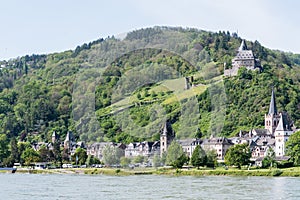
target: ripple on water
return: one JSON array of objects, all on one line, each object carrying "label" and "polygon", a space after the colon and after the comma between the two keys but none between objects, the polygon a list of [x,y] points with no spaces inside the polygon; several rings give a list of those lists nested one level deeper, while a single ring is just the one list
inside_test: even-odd
[{"label": "ripple on water", "polygon": [[300,178],[280,177],[240,177],[218,176],[209,176],[201,177],[183,176],[177,177],[152,175],[140,176],[104,176],[72,175],[66,174],[62,175],[22,174],[0,174],[1,199],[19,200],[20,199],[42,200],[55,199],[59,200],[72,199],[126,199],[221,199],[293,199],[300,199],[299,188],[300,182]]}]

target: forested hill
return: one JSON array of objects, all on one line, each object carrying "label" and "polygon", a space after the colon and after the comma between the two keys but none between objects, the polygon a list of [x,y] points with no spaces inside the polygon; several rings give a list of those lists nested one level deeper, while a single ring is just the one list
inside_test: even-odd
[{"label": "forested hill", "polygon": [[[298,127],[300,126],[300,55],[271,50],[262,46],[258,41],[247,41],[247,45],[261,61],[264,71],[248,71],[242,67],[236,77],[222,77],[224,68],[230,68],[231,60],[234,56],[241,42],[241,38],[236,33],[222,32],[215,33],[194,29],[190,29],[163,27],[156,27],[132,31],[123,40],[112,37],[99,40],[79,46],[74,50],[44,55],[34,55],[21,57],[7,61],[0,61],[0,133],[6,134],[8,138],[16,137],[20,140],[32,142],[43,141],[50,141],[54,130],[63,140],[68,130],[73,131],[77,138],[87,142],[102,141],[112,141],[128,143],[132,141],[157,140],[162,126],[167,120],[178,138],[182,138],[200,136],[207,137],[212,134],[228,136],[236,134],[240,130],[248,130],[253,127],[263,127],[265,113],[267,113],[272,86],[275,86],[278,110],[287,111]],[[184,76],[189,78],[190,84],[195,86],[187,90]]]}]

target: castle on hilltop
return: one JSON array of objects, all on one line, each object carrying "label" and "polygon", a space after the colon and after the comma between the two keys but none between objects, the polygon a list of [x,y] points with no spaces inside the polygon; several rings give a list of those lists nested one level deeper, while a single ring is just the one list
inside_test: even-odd
[{"label": "castle on hilltop", "polygon": [[252,51],[247,48],[246,41],[244,40],[242,40],[241,44],[238,50],[236,55],[232,60],[232,68],[230,69],[225,69],[225,63],[224,66],[224,75],[227,76],[236,76],[239,68],[241,67],[245,67],[249,70],[253,70],[261,68],[260,64],[260,60],[256,58],[255,57]]}]

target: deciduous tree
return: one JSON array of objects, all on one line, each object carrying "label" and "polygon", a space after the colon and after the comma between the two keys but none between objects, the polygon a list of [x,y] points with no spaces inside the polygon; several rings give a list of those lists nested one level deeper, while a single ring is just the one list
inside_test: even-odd
[{"label": "deciduous tree", "polygon": [[119,148],[115,146],[107,145],[106,145],[103,150],[103,161],[105,164],[110,166],[111,165],[119,164],[120,163],[120,159],[122,156],[122,150]]},{"label": "deciduous tree", "polygon": [[294,163],[295,166],[300,165],[300,131],[296,132],[291,135],[286,143],[286,154],[290,156]]},{"label": "deciduous tree", "polygon": [[193,152],[191,159],[191,164],[195,167],[200,168],[198,167],[206,165],[207,161],[207,156],[205,152],[201,147],[200,145],[197,145]]},{"label": "deciduous tree", "polygon": [[182,166],[189,160],[183,151],[183,150],[180,144],[174,140],[170,145],[168,148],[167,152],[166,163],[168,165],[170,165],[176,168],[182,168]]},{"label": "deciduous tree", "polygon": [[239,167],[237,168],[241,168],[241,166],[249,164],[250,160],[251,154],[250,150],[247,144],[237,144],[235,145],[230,147],[227,151],[225,157],[225,163],[229,165],[233,165]]}]

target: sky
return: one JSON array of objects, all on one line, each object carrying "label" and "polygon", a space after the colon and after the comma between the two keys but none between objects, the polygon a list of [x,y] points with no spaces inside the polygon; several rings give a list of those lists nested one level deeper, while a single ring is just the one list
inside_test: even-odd
[{"label": "sky", "polygon": [[237,32],[240,37],[253,41],[258,40],[262,45],[272,49],[277,49],[290,52],[300,53],[300,14],[298,10],[300,6],[300,1],[292,0],[203,0],[108,0],[53,0],[49,1],[33,0],[12,0],[6,1],[1,1],[0,20],[1,25],[0,34],[0,60],[13,58],[25,55],[50,53],[73,49],[77,46],[97,39],[120,34],[146,27],[161,26],[172,26],[191,27],[211,31],[224,31]]}]

